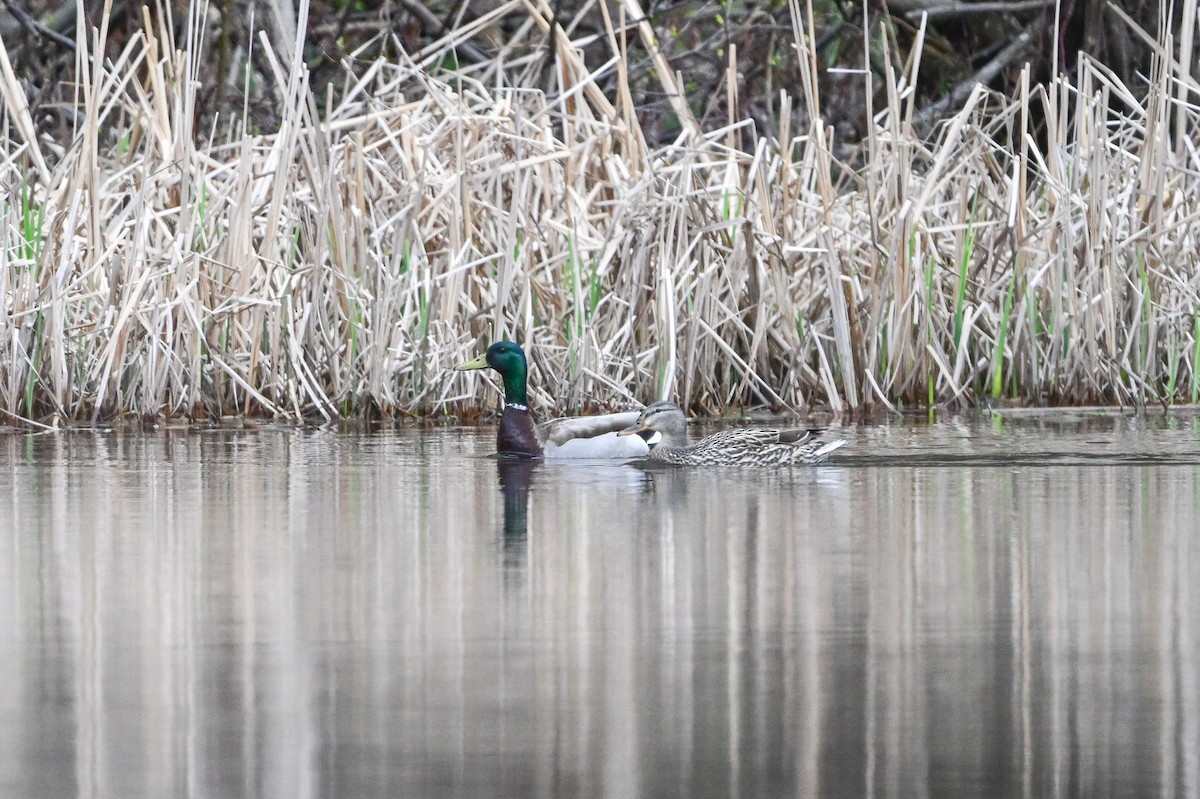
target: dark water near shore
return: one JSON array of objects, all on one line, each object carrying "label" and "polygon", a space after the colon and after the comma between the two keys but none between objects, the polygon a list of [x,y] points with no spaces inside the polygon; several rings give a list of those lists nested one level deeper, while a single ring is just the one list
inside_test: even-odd
[{"label": "dark water near shore", "polygon": [[1185,419],[1064,416],[842,430],[851,443],[823,467],[782,472],[645,470],[617,464],[504,464],[492,459],[490,430],[410,431],[371,435],[285,430],[138,435],[82,433],[0,437],[0,797],[637,797],[1200,796],[1200,425]]}]

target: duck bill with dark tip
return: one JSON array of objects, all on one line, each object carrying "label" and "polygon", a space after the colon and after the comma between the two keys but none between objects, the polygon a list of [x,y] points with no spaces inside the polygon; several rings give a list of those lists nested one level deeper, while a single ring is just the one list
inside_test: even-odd
[{"label": "duck bill with dark tip", "polygon": [[627,436],[636,435],[642,438],[651,450],[662,441],[662,433],[651,429],[642,422],[638,422],[633,425],[618,432],[617,436]]}]

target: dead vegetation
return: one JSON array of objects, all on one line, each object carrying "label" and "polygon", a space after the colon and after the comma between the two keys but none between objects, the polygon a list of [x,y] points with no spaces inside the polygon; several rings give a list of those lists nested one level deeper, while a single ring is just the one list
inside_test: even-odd
[{"label": "dead vegetation", "polygon": [[[296,418],[422,414],[494,404],[496,392],[449,368],[499,336],[523,341],[533,359],[533,400],[544,413],[645,402],[665,395],[698,412],[736,405],[862,407],[1014,400],[1029,403],[1193,403],[1200,399],[1200,282],[1196,226],[1200,205],[1197,82],[1164,33],[1153,73],[1136,92],[1101,64],[1082,56],[1073,79],[1035,85],[1024,71],[1012,97],[976,88],[926,138],[914,107],[923,44],[886,58],[886,96],[853,164],[839,159],[831,130],[819,124],[791,131],[792,103],[822,119],[812,33],[793,8],[799,86],[780,97],[780,137],[760,138],[750,120],[703,126],[691,113],[677,75],[663,63],[656,76],[676,113],[680,134],[667,145],[652,144],[639,126],[624,71],[627,36],[655,37],[627,2],[605,30],[610,59],[591,64],[544,5],[498,3],[494,14],[521,14],[554,37],[555,92],[523,88],[520,63],[446,64],[477,30],[465,25],[424,49],[354,74],[318,111],[301,57],[303,39],[288,53],[257,40],[283,102],[278,133],[193,129],[194,103],[207,71],[196,42],[203,14],[194,4],[181,42],[149,18],[114,59],[88,58],[106,50],[105,31],[79,31],[77,129],[68,147],[37,136],[12,70],[0,72],[4,133],[0,162],[0,299],[0,408],[11,417],[45,423],[117,417],[260,415]],[[737,93],[735,47],[727,57],[726,92]],[[602,90],[598,78],[615,76],[615,91]]]}]

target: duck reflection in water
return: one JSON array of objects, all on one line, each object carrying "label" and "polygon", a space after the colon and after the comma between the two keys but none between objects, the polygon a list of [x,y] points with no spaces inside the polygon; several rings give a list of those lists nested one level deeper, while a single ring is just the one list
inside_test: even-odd
[{"label": "duck reflection in water", "polygon": [[526,564],[529,496],[534,473],[540,466],[540,462],[522,458],[498,456],[497,463],[500,490],[503,497],[503,515],[502,546],[504,571],[508,574],[524,573]]}]

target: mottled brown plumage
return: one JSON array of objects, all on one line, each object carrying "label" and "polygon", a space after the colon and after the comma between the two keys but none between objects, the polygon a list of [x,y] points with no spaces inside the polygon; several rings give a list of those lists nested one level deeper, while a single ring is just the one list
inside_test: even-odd
[{"label": "mottled brown plumage", "polygon": [[621,431],[620,435],[639,435],[650,447],[649,460],[679,465],[774,467],[817,463],[825,459],[832,452],[845,444],[845,440],[825,441],[818,437],[820,430],[800,429],[742,429],[721,431],[690,445],[686,445],[686,418],[679,407],[667,401],[659,401],[648,406],[633,425]]}]

